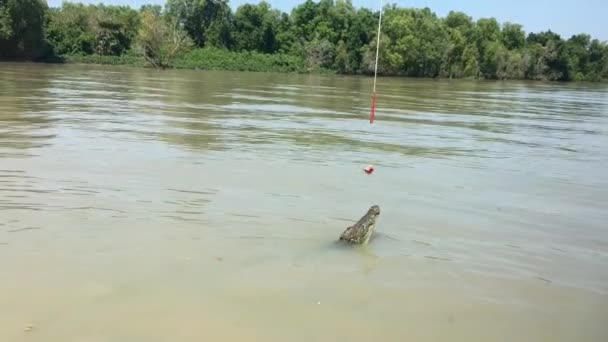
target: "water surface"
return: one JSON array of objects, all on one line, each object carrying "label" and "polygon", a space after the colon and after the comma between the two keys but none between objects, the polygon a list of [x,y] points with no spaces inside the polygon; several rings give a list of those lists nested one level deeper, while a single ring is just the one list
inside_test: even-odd
[{"label": "water surface", "polygon": [[[370,79],[354,77],[188,71],[159,71],[119,67],[0,64],[0,341],[338,341],[604,341],[608,335],[608,211],[608,85],[465,81],[445,81],[380,78],[376,124],[368,125]],[[367,248],[343,248],[334,243],[340,233],[375,203],[382,207],[377,236]],[[361,171],[369,163],[377,166],[371,177]]]}]

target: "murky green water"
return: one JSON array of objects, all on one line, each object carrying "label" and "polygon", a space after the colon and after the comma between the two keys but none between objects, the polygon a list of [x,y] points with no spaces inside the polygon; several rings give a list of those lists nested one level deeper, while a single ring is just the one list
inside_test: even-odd
[{"label": "murky green water", "polygon": [[[608,301],[608,85],[379,79],[376,123],[371,127],[367,120],[371,82],[366,78],[273,74],[147,70],[115,67],[0,64],[0,341],[341,341],[606,341]],[[340,233],[375,203],[382,209],[377,238],[366,248],[341,248],[334,243]],[[361,171],[369,163],[377,166],[371,177]]]}]

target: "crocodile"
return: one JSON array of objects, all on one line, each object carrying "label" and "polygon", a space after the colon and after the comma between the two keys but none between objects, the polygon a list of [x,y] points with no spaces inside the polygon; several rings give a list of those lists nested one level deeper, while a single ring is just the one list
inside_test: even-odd
[{"label": "crocodile", "polygon": [[339,240],[342,241],[353,244],[367,244],[375,228],[377,219],[380,214],[380,209],[378,205],[373,205],[368,211],[358,222],[351,226],[346,229],[340,236]]}]

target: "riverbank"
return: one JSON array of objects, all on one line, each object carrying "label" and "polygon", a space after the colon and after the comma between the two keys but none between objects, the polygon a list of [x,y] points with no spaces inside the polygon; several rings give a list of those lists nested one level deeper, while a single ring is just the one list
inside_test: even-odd
[{"label": "riverbank", "polygon": [[[200,49],[194,49],[176,57],[169,65],[170,69],[208,70],[227,71],[269,72],[286,73],[332,74],[339,74],[338,71],[325,68],[310,68],[304,58],[286,54],[269,54],[254,52],[238,52],[215,48],[204,48]],[[111,65],[120,65],[136,67],[151,67],[144,59],[130,51],[120,56],[98,55],[66,55],[45,59],[40,62],[76,64]],[[437,79],[473,79],[484,80],[484,77],[465,77],[459,78],[438,76]],[[501,80],[554,81],[547,79],[534,79],[520,78],[510,79],[505,77]],[[387,74],[382,76],[412,77],[404,75]],[[598,79],[591,82],[605,82],[605,80]],[[586,80],[570,81],[571,82],[583,82]],[[413,77],[416,78],[428,78],[426,77]],[[345,73],[352,76],[352,73]]]},{"label": "riverbank", "polygon": [[522,25],[509,22],[501,23],[493,17],[474,19],[466,13],[451,11],[443,18],[428,8],[385,7],[379,50],[377,45],[379,12],[344,2],[302,1],[288,13],[273,8],[267,3],[243,3],[234,10],[224,0],[211,5],[200,1],[186,10],[184,1],[169,1],[162,5],[142,6],[138,10],[127,6],[89,5],[67,2],[56,8],[49,9],[44,0],[30,1],[11,1],[0,6],[0,60],[48,60],[63,56],[69,61],[100,64],[145,65],[141,59],[134,57],[136,49],[145,47],[153,65],[172,68],[238,71],[259,71],[313,73],[334,73],[351,75],[372,74],[375,70],[376,55],[379,59],[378,74],[384,76],[402,76],[422,78],[565,81],[608,81],[608,43],[584,33],[563,37],[553,31],[525,32]]},{"label": "riverbank", "polygon": [[[333,73],[332,71],[324,69],[313,69],[307,68],[305,59],[285,54],[267,54],[252,52],[236,52],[213,48],[205,48],[203,49],[195,49],[176,57],[170,64],[170,68],[177,69],[208,70],[239,71],[268,72],[297,73]],[[143,58],[132,53],[128,53],[121,56],[85,55],[71,55],[61,56],[59,61],[65,63],[74,63],[108,65],[125,65],[137,67],[144,67],[148,66],[146,62]]]}]

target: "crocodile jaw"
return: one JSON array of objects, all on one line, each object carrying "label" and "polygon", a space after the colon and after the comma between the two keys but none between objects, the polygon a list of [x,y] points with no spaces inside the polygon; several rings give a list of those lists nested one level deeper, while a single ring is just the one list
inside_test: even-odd
[{"label": "crocodile jaw", "polygon": [[361,244],[367,244],[369,241],[375,229],[376,225],[375,219],[374,222],[368,228],[366,233],[361,240]]}]

